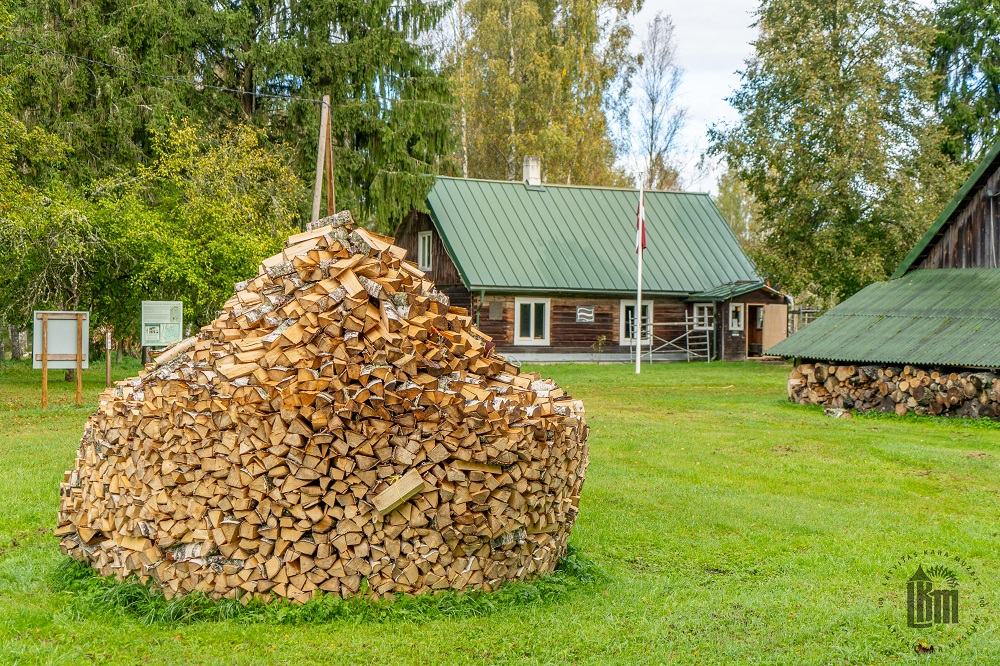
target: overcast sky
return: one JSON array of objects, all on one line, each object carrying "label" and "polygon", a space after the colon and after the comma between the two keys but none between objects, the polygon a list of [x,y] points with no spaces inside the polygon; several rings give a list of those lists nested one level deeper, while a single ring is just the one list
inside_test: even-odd
[{"label": "overcast sky", "polygon": [[[634,20],[635,31],[634,52],[638,52],[649,22],[658,11],[671,16],[676,26],[677,54],[679,64],[685,71],[680,91],[680,103],[688,109],[688,119],[682,139],[690,155],[682,172],[685,189],[691,191],[715,191],[716,169],[702,174],[697,168],[697,161],[707,146],[706,133],[710,125],[721,120],[733,120],[737,115],[725,100],[739,84],[737,72],[752,52],[751,44],[757,32],[751,27],[758,1],[752,0],[646,0],[643,9]],[[637,127],[638,117],[633,117],[633,127]]]}]

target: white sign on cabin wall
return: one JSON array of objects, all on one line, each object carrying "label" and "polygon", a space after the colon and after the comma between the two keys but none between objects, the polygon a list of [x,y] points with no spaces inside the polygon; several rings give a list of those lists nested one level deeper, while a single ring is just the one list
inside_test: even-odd
[{"label": "white sign on cabin wall", "polygon": [[141,345],[147,347],[164,347],[182,339],[183,327],[183,303],[179,301],[142,301],[141,320]]},{"label": "white sign on cabin wall", "polygon": [[[32,369],[42,369],[43,338],[47,349],[48,369],[73,369],[77,368],[78,331],[78,315],[82,315],[82,369],[89,369],[89,312],[35,311],[33,315],[32,360]],[[47,332],[43,337],[43,319],[42,315],[47,315]]]}]

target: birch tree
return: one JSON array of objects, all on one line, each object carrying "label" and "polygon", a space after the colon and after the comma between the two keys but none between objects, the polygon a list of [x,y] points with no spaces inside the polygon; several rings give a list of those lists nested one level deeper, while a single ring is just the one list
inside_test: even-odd
[{"label": "birch tree", "polygon": [[670,17],[659,12],[648,25],[647,33],[642,43],[637,78],[637,94],[641,120],[641,138],[645,164],[645,187],[652,189],[680,189],[675,157],[678,134],[684,125],[686,110],[677,104],[677,93],[682,80],[683,70],[676,64],[676,46],[674,25]]}]

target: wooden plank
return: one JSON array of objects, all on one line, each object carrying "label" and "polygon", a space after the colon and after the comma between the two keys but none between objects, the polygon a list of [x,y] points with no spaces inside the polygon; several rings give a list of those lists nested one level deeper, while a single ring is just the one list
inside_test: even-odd
[{"label": "wooden plank", "polygon": [[51,315],[47,314],[42,314],[42,352],[41,356],[42,368],[42,409],[47,409],[48,403],[48,362],[49,358],[48,351],[48,320]]},{"label": "wooden plank", "polygon": [[423,489],[425,485],[423,478],[415,469],[411,469],[394,484],[375,497],[372,503],[380,516],[385,516],[401,505]]},{"label": "wooden plank", "polygon": [[35,354],[35,360],[46,361],[75,361],[82,360],[82,351],[78,354]]},{"label": "wooden plank", "polygon": [[43,321],[47,319],[50,320],[73,320],[77,318],[78,314],[71,312],[59,312],[57,313],[42,313],[40,316],[42,317]]},{"label": "wooden plank", "polygon": [[76,389],[75,404],[82,405],[82,377],[83,345],[83,325],[84,313],[76,313],[77,326],[76,368]]},{"label": "wooden plank", "polygon": [[106,375],[106,388],[111,387],[111,361],[112,341],[110,330],[106,332],[106,361],[105,365]]}]

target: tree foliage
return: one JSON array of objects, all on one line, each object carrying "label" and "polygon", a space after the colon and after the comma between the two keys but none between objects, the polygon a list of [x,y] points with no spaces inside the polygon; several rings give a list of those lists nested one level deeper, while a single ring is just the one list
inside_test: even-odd
[{"label": "tree foliage", "polygon": [[[66,145],[39,127],[29,128],[15,117],[12,110],[14,104],[8,77],[0,81],[0,321],[17,326],[26,325],[33,309],[40,307],[75,309],[89,298],[93,277],[110,259],[111,250],[102,230],[96,227],[80,209],[80,202],[52,176],[66,156]],[[45,187],[38,184],[47,178],[51,180]]]},{"label": "tree foliage", "polygon": [[548,182],[591,184],[621,184],[625,177],[614,165],[619,152],[611,126],[627,117],[627,98],[635,60],[627,51],[632,32],[627,18],[639,8],[638,0],[465,0],[456,7],[456,36],[447,57],[457,98],[460,142],[458,161],[464,175],[509,180],[517,179],[520,160],[525,154],[540,155]]},{"label": "tree foliage", "polygon": [[[113,237],[120,257],[120,269],[103,276],[109,281],[94,304],[100,319],[113,323],[120,330],[137,330],[139,302],[144,299],[183,300],[187,322],[195,327],[209,322],[232,292],[233,284],[255,273],[261,259],[279,250],[284,239],[296,229],[299,209],[305,197],[304,182],[295,175],[287,156],[265,147],[258,132],[245,125],[220,134],[204,132],[200,126],[187,122],[174,122],[153,137],[154,160],[139,167],[131,177],[102,184],[92,210]],[[116,294],[113,282],[127,287]]]},{"label": "tree foliage", "polygon": [[955,166],[940,150],[946,134],[933,113],[933,80],[926,65],[933,35],[928,16],[911,2],[890,0],[765,0],[756,16],[760,34],[742,77],[742,85],[729,100],[741,116],[737,122],[716,126],[710,132],[712,154],[723,156],[733,176],[744,184],[757,205],[765,240],[756,257],[759,268],[793,294],[811,291],[824,298],[844,299],[872,281],[885,278],[942,207],[960,177]]},{"label": "tree foliage", "polygon": [[0,318],[23,327],[34,309],[85,309],[91,311],[95,326],[110,326],[118,338],[137,338],[142,299],[184,300],[186,322],[193,328],[207,323],[232,292],[233,284],[256,272],[258,261],[280,249],[283,241],[297,226],[298,212],[305,198],[305,187],[290,165],[291,156],[265,147],[259,132],[245,125],[218,134],[188,122],[174,122],[153,135],[152,160],[129,174],[103,181],[84,196],[82,189],[71,190],[56,181],[43,190],[12,179],[17,152],[34,141],[55,151],[59,142],[39,131],[29,132],[14,120],[0,154],[0,261],[4,267],[0,288]]},{"label": "tree foliage", "polygon": [[938,108],[951,135],[946,144],[946,152],[958,161],[975,160],[1000,136],[1000,16],[1000,4],[981,0],[945,0],[937,6],[937,30],[932,61],[938,75]]},{"label": "tree foliage", "polygon": [[744,248],[748,250],[752,257],[754,248],[760,240],[761,231],[759,227],[760,220],[753,197],[748,188],[733,172],[727,169],[719,177],[717,183],[718,193],[715,198],[715,202],[719,210],[741,242]]},{"label": "tree foliage", "polygon": [[188,117],[213,130],[248,121],[265,131],[268,142],[285,145],[293,152],[296,173],[307,179],[315,166],[319,105],[266,96],[285,95],[315,99],[330,94],[338,206],[351,208],[362,219],[374,218],[381,228],[391,227],[415,206],[419,208],[450,146],[451,109],[447,78],[433,67],[432,53],[417,41],[440,20],[444,6],[423,0],[401,0],[288,2],[284,0],[147,0],[131,1],[17,0],[14,38],[120,66],[230,89],[227,93],[157,79],[8,44],[0,62],[6,71],[16,73],[17,116],[29,126],[44,125],[73,148],[68,161],[71,183],[80,184],[132,170],[137,163],[153,158],[155,133],[164,131],[171,117]]}]

